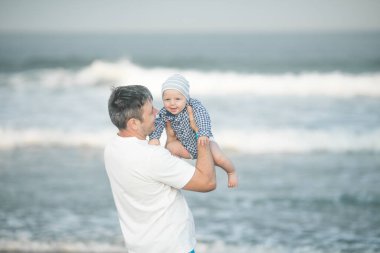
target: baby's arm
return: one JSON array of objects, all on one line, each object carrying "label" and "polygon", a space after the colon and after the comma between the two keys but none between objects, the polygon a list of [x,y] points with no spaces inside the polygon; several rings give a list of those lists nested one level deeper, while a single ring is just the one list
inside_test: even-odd
[{"label": "baby's arm", "polygon": [[194,111],[193,116],[194,114],[194,120],[196,125],[199,126],[198,130],[196,131],[198,138],[198,143],[203,146],[208,144],[209,142],[209,137],[212,136],[211,129],[211,122],[210,117],[205,107],[199,102],[197,103],[196,103],[193,109]]},{"label": "baby's arm", "polygon": [[192,107],[189,105],[187,105],[187,110],[189,118],[190,124],[190,125],[193,131],[197,133],[199,130],[198,126],[197,125],[194,117],[194,113]]},{"label": "baby's arm", "polygon": [[152,145],[160,145],[160,141],[159,140],[162,134],[164,127],[165,129],[165,124],[163,115],[162,110],[159,112],[159,116],[156,118],[155,123],[155,129],[149,136],[149,141],[148,143]]},{"label": "baby's arm", "polygon": [[[197,125],[196,121],[194,117],[194,113],[192,108],[189,104],[187,107],[187,109],[189,117],[190,125],[193,131],[198,134],[199,133],[199,129]],[[200,136],[198,139],[198,143],[204,146],[209,143],[209,138],[206,136]]]}]

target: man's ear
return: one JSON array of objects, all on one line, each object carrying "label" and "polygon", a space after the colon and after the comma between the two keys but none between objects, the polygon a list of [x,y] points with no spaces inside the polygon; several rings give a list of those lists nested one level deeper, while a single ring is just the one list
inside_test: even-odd
[{"label": "man's ear", "polygon": [[139,120],[135,118],[132,118],[128,120],[127,125],[127,129],[137,130],[140,122]]}]

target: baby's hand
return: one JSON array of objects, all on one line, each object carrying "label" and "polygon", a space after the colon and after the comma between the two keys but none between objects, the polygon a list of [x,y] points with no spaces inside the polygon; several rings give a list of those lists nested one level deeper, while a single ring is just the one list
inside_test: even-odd
[{"label": "baby's hand", "polygon": [[208,145],[209,141],[209,137],[205,136],[200,136],[198,139],[198,144],[202,145],[200,146],[204,146]]}]

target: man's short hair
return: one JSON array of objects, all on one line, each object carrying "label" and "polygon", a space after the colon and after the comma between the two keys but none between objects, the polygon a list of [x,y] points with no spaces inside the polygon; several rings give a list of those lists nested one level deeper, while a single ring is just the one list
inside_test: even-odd
[{"label": "man's short hair", "polygon": [[145,87],[140,85],[131,85],[127,86],[120,86],[113,89],[108,102],[108,109],[110,118],[113,124],[119,129],[126,129],[126,124],[131,118],[135,118],[142,121],[142,108],[148,100],[152,101],[153,99],[151,92]]}]

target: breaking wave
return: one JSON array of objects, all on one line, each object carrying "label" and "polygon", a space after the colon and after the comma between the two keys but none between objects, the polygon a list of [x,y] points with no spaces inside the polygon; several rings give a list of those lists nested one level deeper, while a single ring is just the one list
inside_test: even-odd
[{"label": "breaking wave", "polygon": [[83,68],[76,70],[71,70],[63,68],[41,69],[22,72],[0,74],[0,83],[16,88],[32,87],[55,88],[65,88],[102,85],[113,86],[132,84],[140,84],[145,85],[155,94],[159,94],[162,82],[170,75],[177,72],[181,73],[189,79],[191,86],[191,93],[195,95],[216,95],[239,94],[250,94],[260,96],[316,96],[349,97],[359,96],[380,97],[380,73],[352,74],[338,72],[322,73],[314,72],[274,74],[245,74],[233,72],[224,72],[212,71],[208,72],[196,70],[181,70],[173,68],[145,68],[126,60],[122,60],[115,62],[108,62],[98,60]]},{"label": "breaking wave", "polygon": [[[235,152],[249,154],[282,153],[298,153],[321,152],[359,152],[363,151],[376,152],[380,152],[380,129],[375,130],[367,133],[361,133],[349,132],[337,129],[328,131],[316,130],[292,129],[258,129],[249,131],[239,130],[240,131],[224,129],[224,130],[215,132],[216,139],[220,146],[229,152]],[[11,149],[20,147],[37,146],[78,147],[99,148],[103,148],[110,138],[115,134],[115,130],[108,130],[101,132],[69,132],[61,130],[47,129],[48,130],[38,129],[17,130],[4,128],[0,130],[0,149]],[[164,143],[166,137],[162,136],[162,143]]]},{"label": "breaking wave", "polygon": [[[121,244],[115,245],[107,243],[93,242],[41,242],[25,240],[18,241],[6,240],[0,240],[0,251],[9,253],[14,252],[39,252],[37,253],[48,252],[86,253],[90,252],[97,253],[120,253],[125,252],[125,248]],[[261,253],[265,253],[269,252],[274,253],[283,253],[287,252],[304,253],[321,253],[321,251],[308,247],[294,248],[290,249],[287,247],[271,245],[271,243],[260,245],[230,245],[220,241],[217,241],[212,243],[206,242],[199,242],[195,247],[196,252],[221,253],[227,252],[242,253],[249,253],[254,252]]]}]

